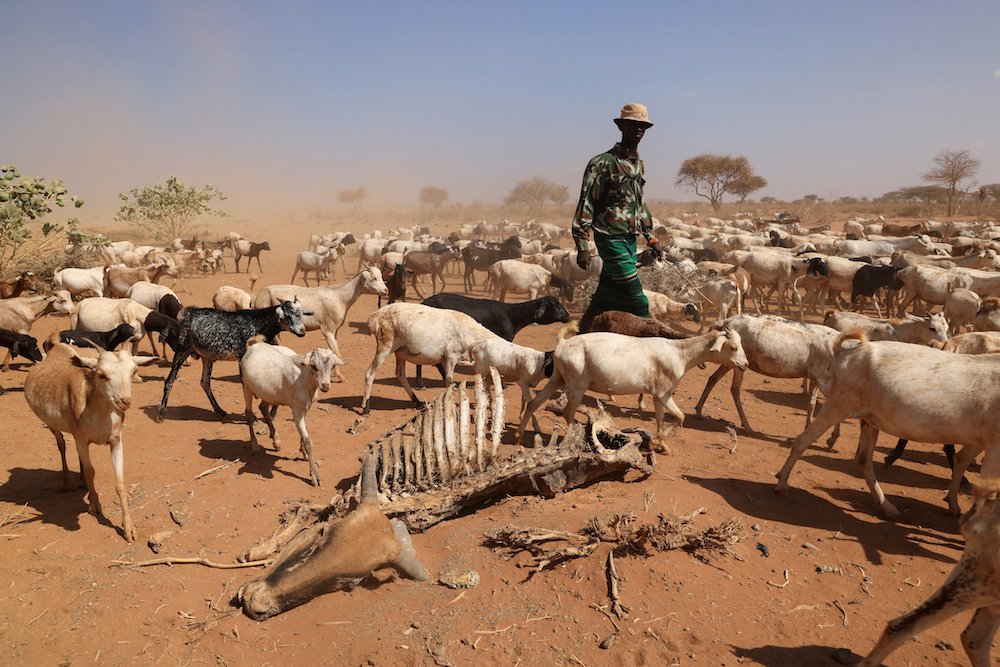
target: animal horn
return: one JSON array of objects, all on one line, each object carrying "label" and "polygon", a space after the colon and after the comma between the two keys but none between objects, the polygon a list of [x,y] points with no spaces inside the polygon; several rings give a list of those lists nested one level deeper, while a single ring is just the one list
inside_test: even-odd
[{"label": "animal horn", "polygon": [[410,536],[404,524],[395,518],[390,521],[393,530],[394,536],[401,549],[400,553],[393,563],[394,567],[407,577],[419,581],[426,581],[430,580],[430,575],[417,558]]},{"label": "animal horn", "polygon": [[375,460],[373,455],[370,451],[366,457],[363,464],[361,474],[361,502],[377,501],[377,483],[375,471]]}]

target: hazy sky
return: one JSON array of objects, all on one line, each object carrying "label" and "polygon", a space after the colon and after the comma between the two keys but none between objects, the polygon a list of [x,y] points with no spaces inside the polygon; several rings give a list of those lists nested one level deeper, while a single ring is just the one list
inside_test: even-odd
[{"label": "hazy sky", "polygon": [[941,149],[969,149],[982,163],[979,182],[1000,183],[1000,1],[842,0],[835,2],[642,2],[257,2],[4,0],[0,33],[7,57],[1,71],[0,163],[14,162],[27,174],[61,178],[87,201],[88,218],[113,214],[118,192],[176,175],[190,183],[212,182],[230,194],[230,210],[278,210],[335,205],[337,191],[365,184],[373,203],[415,203],[423,185],[446,187],[453,202],[499,202],[515,183],[538,174],[569,187],[575,200],[585,162],[618,140],[612,120],[624,102],[644,102],[655,124],[642,143],[650,197],[694,199],[672,185],[681,161],[704,151],[746,155],[771,185],[755,196],[875,196],[904,185],[915,185]]}]

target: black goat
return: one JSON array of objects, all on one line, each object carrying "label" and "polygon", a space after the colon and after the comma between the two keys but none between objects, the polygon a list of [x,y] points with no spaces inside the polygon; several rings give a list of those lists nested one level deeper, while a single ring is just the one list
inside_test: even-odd
[{"label": "black goat", "polygon": [[49,339],[43,346],[47,352],[57,342],[69,344],[81,347],[98,347],[107,351],[115,351],[119,345],[139,339],[136,331],[130,324],[122,323],[112,330],[104,332],[94,332],[78,330],[64,330]]},{"label": "black goat", "polygon": [[[425,299],[422,304],[427,306],[458,311],[467,314],[489,330],[508,341],[512,341],[518,332],[530,324],[569,323],[570,315],[563,305],[554,297],[548,296],[525,302],[509,304],[493,300],[474,298],[459,294],[449,293],[441,293]],[[422,367],[418,364],[416,379],[420,388],[425,388],[422,379]]]},{"label": "black goat", "polygon": [[[172,349],[176,351],[179,343],[180,329],[180,325],[178,320],[174,318],[152,310],[143,322],[143,326],[151,343],[154,355],[157,354],[152,334],[154,331],[159,333],[161,345],[164,343]],[[166,359],[166,350],[164,347],[163,354]]]},{"label": "black goat", "polygon": [[[391,304],[400,301],[405,301],[406,286],[405,281],[407,274],[407,270],[405,265],[401,263],[395,265],[392,275],[387,278],[383,275],[388,291],[388,303]],[[382,295],[378,295],[378,307],[381,308],[382,304]]]},{"label": "black goat", "polygon": [[210,308],[188,308],[183,311],[180,323],[179,339],[170,371],[164,385],[164,391],[156,422],[162,422],[172,386],[184,361],[194,353],[201,358],[203,366],[201,384],[216,414],[222,416],[226,414],[218,404],[212,392],[210,383],[213,364],[219,360],[240,360],[247,350],[246,343],[252,336],[261,335],[270,343],[281,331],[289,331],[302,338],[306,332],[302,318],[313,314],[302,310],[297,298],[294,302],[284,301],[279,305],[256,309],[228,312]]},{"label": "black goat", "polygon": [[182,305],[174,294],[166,294],[159,300],[156,311],[160,313],[176,320],[177,319],[182,308]]},{"label": "black goat", "polygon": [[492,243],[480,241],[475,241],[471,243],[462,250],[462,255],[465,267],[463,279],[466,292],[470,292],[475,283],[475,270],[486,272],[497,262],[506,259],[517,259],[521,257],[521,243],[518,237],[512,236],[500,243]]},{"label": "black goat", "polygon": [[[20,355],[34,362],[38,362],[42,360],[43,356],[37,345],[37,340],[29,335],[23,334],[6,329],[0,328],[0,347],[5,347],[9,349],[11,358]],[[0,394],[4,393],[3,387],[0,387]]]},{"label": "black goat", "polygon": [[852,309],[857,303],[858,298],[862,296],[873,298],[877,312],[881,318],[881,310],[875,295],[880,289],[885,288],[897,291],[903,287],[903,283],[897,276],[899,269],[893,266],[881,266],[865,265],[858,269],[853,278],[851,299]]}]

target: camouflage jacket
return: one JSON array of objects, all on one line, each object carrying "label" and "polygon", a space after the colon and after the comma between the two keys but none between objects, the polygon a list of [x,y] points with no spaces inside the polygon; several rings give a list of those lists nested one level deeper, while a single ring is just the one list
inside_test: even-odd
[{"label": "camouflage jacket", "polygon": [[579,202],[572,223],[572,234],[578,250],[590,248],[588,240],[591,227],[597,235],[618,236],[641,233],[648,242],[651,237],[652,217],[643,197],[644,166],[637,153],[630,154],[618,142],[612,149],[591,159],[585,169]]}]

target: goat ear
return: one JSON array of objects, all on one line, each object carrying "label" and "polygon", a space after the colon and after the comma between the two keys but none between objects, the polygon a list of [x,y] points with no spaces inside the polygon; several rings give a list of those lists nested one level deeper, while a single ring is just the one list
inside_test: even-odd
[{"label": "goat ear", "polygon": [[81,357],[74,352],[73,356],[70,359],[70,363],[75,366],[78,367],[92,370],[96,368],[100,360],[96,358],[91,358]]},{"label": "goat ear", "polygon": [[726,341],[728,334],[725,332],[719,332],[721,333],[717,336],[710,349],[714,352],[720,352],[723,346]]},{"label": "goat ear", "polygon": [[278,305],[275,309],[275,311],[277,315],[278,320],[280,321],[284,319],[284,314],[282,306]]}]

